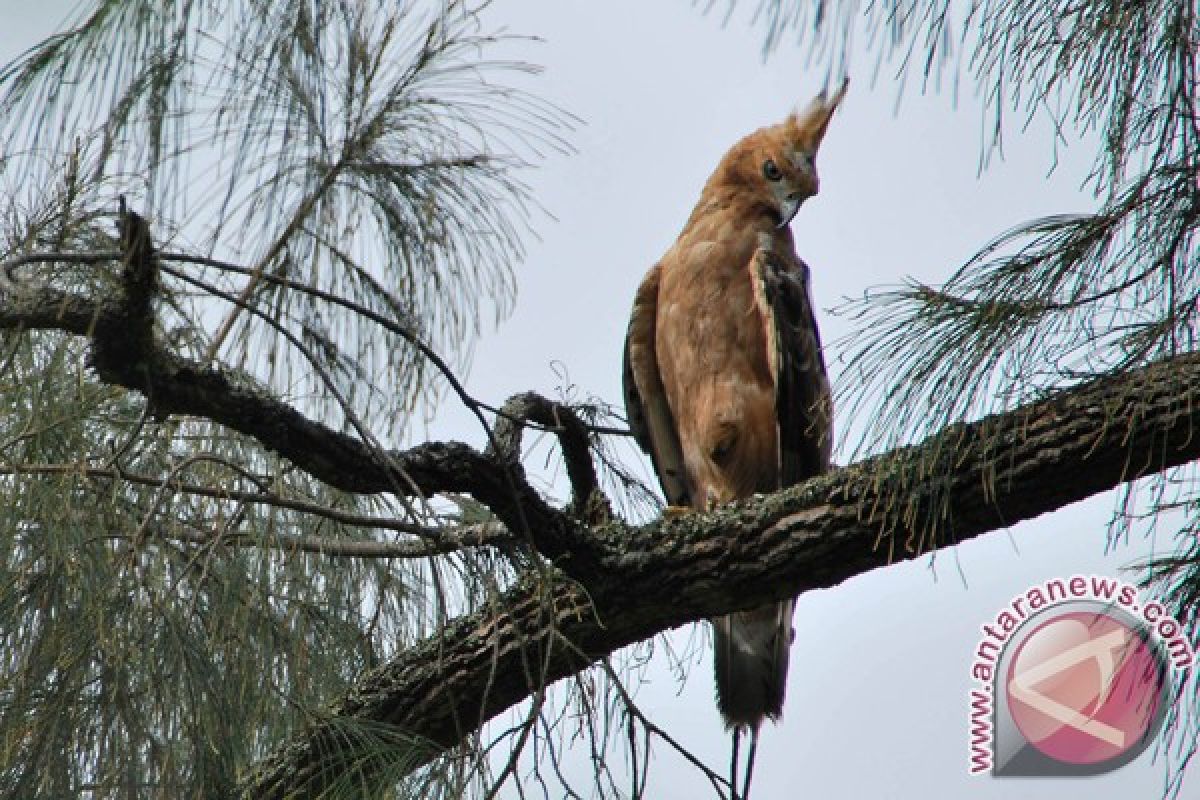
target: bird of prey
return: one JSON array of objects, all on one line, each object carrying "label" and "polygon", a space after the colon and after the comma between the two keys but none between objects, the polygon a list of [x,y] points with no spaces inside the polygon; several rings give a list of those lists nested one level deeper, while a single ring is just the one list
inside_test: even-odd
[{"label": "bird of prey", "polygon": [[[846,83],[830,98],[823,92],[806,108],[741,140],[722,158],[674,245],[646,275],[636,293],[625,346],[624,383],[627,416],[636,439],[649,454],[669,505],[704,511],[721,504],[792,485],[829,469],[832,438],[831,395],[810,295],[808,269],[795,252],[789,224],[803,201],[819,191],[815,158],[829,121],[846,91]],[[777,720],[782,712],[795,600],[791,599],[713,619],[717,703],[726,726],[734,731],[733,780],[736,793],[737,743],[743,729],[753,736],[744,785],[747,792],[758,730],[764,717]]]}]

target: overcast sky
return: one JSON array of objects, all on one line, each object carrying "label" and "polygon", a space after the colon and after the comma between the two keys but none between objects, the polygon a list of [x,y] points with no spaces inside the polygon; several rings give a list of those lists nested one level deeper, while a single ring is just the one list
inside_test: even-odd
[{"label": "overcast sky", "polygon": [[[673,242],[712,168],[730,145],[758,127],[778,121],[822,87],[798,47],[786,44],[764,62],[761,30],[748,26],[748,13],[721,27],[722,15],[703,16],[687,2],[500,0],[488,17],[513,32],[539,35],[546,43],[524,49],[524,57],[547,68],[530,86],[584,120],[573,138],[577,154],[552,157],[528,178],[539,201],[555,218],[538,218],[528,257],[518,270],[519,294],[514,315],[480,340],[466,384],[475,396],[497,401],[525,388],[555,394],[561,363],[580,390],[619,403],[621,348],[631,297],[644,272]],[[1145,540],[1104,550],[1113,497],[1106,495],[926,558],[875,572],[799,599],[785,720],[764,728],[756,769],[755,798],[959,798],[1154,797],[1163,790],[1164,766],[1149,753],[1107,776],[1055,780],[975,778],[967,776],[967,698],[971,658],[983,623],[1029,585],[1080,571],[1114,575],[1152,551]],[[1091,159],[1085,147],[1055,153],[1047,127],[1009,139],[1004,158],[979,175],[980,111],[972,97],[907,96],[896,113],[896,86],[884,76],[872,87],[868,60],[859,55],[851,65],[852,89],[831,126],[818,160],[822,193],[804,205],[793,224],[798,251],[810,266],[825,341],[848,334],[848,322],[823,311],[866,289],[910,276],[936,283],[992,236],[1037,215],[1087,210],[1094,204],[1078,187]],[[706,653],[682,688],[659,658],[652,663],[637,694],[642,709],[718,771],[726,769],[729,745],[713,703],[710,659]],[[0,1],[0,57],[5,61],[60,18],[70,3]],[[657,745],[648,796],[681,799],[712,795],[705,778]],[[468,415],[448,404],[425,434],[480,443],[481,435]],[[677,650],[686,648],[691,627],[672,634]],[[584,775],[587,755],[578,752],[572,774]],[[854,423],[837,417],[839,431]]]}]

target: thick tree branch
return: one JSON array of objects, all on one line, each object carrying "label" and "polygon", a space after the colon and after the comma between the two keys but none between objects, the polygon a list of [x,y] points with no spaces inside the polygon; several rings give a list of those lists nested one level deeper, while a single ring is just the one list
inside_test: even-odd
[{"label": "thick tree branch", "polygon": [[94,328],[102,309],[90,300],[65,292],[50,288],[32,288],[20,287],[17,291],[7,290],[0,305],[0,329],[11,330],[57,330],[78,335],[88,335]]},{"label": "thick tree branch", "polygon": [[[348,718],[393,725],[416,740],[430,742],[429,756],[460,741],[468,731],[532,694],[542,683],[571,674],[617,649],[680,625],[779,599],[810,589],[829,587],[870,569],[917,556],[922,550],[893,543],[953,543],[1054,510],[1121,483],[1200,458],[1200,356],[1191,354],[1122,376],[1109,377],[981,422],[947,429],[918,446],[895,451],[783,491],[713,512],[632,528],[617,523],[595,530],[594,536],[608,543],[608,556],[586,588],[563,578],[551,585],[528,583],[512,588],[494,607],[462,618],[364,678],[356,689],[331,709],[329,720],[312,726],[245,776],[240,790],[246,798],[281,798],[319,789],[329,758],[340,758],[338,728]],[[529,664],[545,664],[545,674],[530,674]]]}]

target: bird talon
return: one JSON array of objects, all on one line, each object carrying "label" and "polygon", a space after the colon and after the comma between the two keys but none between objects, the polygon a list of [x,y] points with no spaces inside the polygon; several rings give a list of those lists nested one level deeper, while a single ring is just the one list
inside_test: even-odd
[{"label": "bird talon", "polygon": [[666,519],[675,519],[694,512],[692,508],[684,506],[676,506],[668,505],[663,509],[662,516]]}]

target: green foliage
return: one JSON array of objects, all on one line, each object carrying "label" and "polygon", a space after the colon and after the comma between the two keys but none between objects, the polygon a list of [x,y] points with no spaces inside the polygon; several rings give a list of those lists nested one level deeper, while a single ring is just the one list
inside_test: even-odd
[{"label": "green foliage", "polygon": [[[454,363],[464,364],[482,320],[506,313],[512,298],[511,274],[533,205],[519,174],[546,149],[561,149],[566,116],[513,86],[532,68],[487,56],[507,38],[482,32],[475,7],[465,3],[368,2],[364,3],[104,0],[0,72],[3,198],[0,259],[32,251],[102,253],[118,249],[112,216],[121,193],[149,218],[161,249],[203,252],[252,267],[263,280],[209,264],[164,274],[156,335],[181,357],[217,360],[249,388],[278,393],[337,428],[369,415],[381,438],[402,438],[417,400],[441,392],[438,375],[412,342],[433,344]],[[201,420],[155,421],[144,398],[97,384],[87,368],[83,339],[41,333],[4,336],[0,348],[0,531],[0,707],[0,797],[227,797],[242,771],[295,731],[368,668],[436,630],[449,617],[486,601],[512,576],[505,563],[467,551],[436,558],[413,557],[437,530],[465,522],[442,507],[343,494],[318,483],[248,439]],[[359,797],[368,772],[398,796],[460,796],[477,773],[442,759],[409,776],[429,750],[395,732],[347,728],[332,794]],[[117,295],[119,266],[65,263],[20,270],[20,276],[99,300]],[[363,308],[410,335],[394,338],[353,307]],[[339,546],[379,544],[373,555],[346,557]],[[255,313],[214,301],[214,290],[242,299]]]}]

